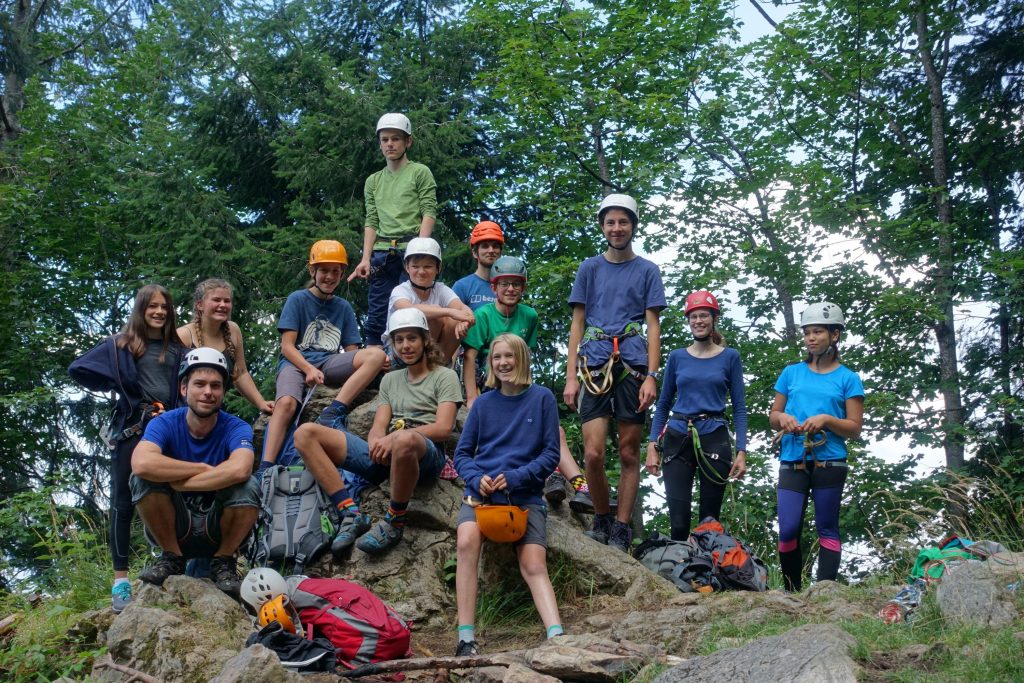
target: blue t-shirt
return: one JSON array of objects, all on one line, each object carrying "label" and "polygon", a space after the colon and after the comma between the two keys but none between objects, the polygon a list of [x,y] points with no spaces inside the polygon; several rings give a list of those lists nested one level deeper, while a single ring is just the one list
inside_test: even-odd
[{"label": "blue t-shirt", "polygon": [[497,390],[482,394],[475,402],[467,417],[454,457],[455,468],[466,483],[465,495],[480,498],[479,485],[483,475],[494,477],[504,472],[515,505],[543,504],[541,496],[545,480],[555,469],[559,460],[558,412],[553,394],[546,388],[533,384],[517,396],[506,396]]},{"label": "blue t-shirt", "polygon": [[[665,370],[662,388],[656,407],[650,437],[653,441],[659,436],[667,420],[669,427],[684,434],[689,427],[685,421],[670,419],[670,411],[690,416],[708,413],[724,413],[727,394],[732,402],[737,450],[746,451],[747,419],[742,363],[737,349],[725,348],[722,352],[712,358],[696,358],[686,349],[677,349],[670,353]],[[723,417],[694,422],[699,435],[709,434],[727,423]]]},{"label": "blue t-shirt", "polygon": [[488,303],[496,302],[496,296],[488,281],[473,273],[456,281],[452,287],[452,289],[462,302],[474,310]]},{"label": "blue t-shirt", "polygon": [[186,419],[188,407],[165,412],[151,421],[146,428],[143,439],[156,445],[165,456],[188,462],[200,462],[215,467],[227,460],[232,452],[241,448],[253,450],[253,431],[248,423],[222,410],[218,412],[217,422],[213,430],[204,439],[196,439],[189,431]]},{"label": "blue t-shirt", "polygon": [[[824,374],[813,372],[805,361],[786,366],[775,385],[775,391],[787,398],[784,411],[802,424],[807,418],[821,414],[826,414],[842,419],[846,418],[846,399],[865,396],[860,376],[841,364],[836,369]],[[816,460],[839,460],[847,457],[845,439],[825,429],[827,437],[824,445],[814,450]],[[804,437],[800,435],[785,434],[781,443],[781,460],[785,462],[801,461],[804,457]]]},{"label": "blue t-shirt", "polygon": [[[359,344],[361,340],[357,321],[351,305],[344,298],[333,296],[325,300],[313,295],[307,288],[290,294],[282,310],[278,323],[278,331],[293,331],[297,333],[296,346],[306,360],[314,366],[319,366],[332,355],[341,352],[346,346]],[[282,354],[278,369],[289,362]]]},{"label": "blue t-shirt", "polygon": [[[583,305],[585,309],[585,327],[598,327],[610,336],[621,335],[629,322],[644,323],[647,309],[661,310],[667,305],[660,271],[654,263],[639,256],[623,263],[611,263],[601,254],[584,260],[580,266],[568,301],[570,305]],[[622,360],[633,367],[647,367],[647,344],[643,337],[633,336],[619,340],[619,348]],[[583,344],[580,353],[591,367],[603,365],[611,355],[613,343],[609,340],[593,340]]]}]

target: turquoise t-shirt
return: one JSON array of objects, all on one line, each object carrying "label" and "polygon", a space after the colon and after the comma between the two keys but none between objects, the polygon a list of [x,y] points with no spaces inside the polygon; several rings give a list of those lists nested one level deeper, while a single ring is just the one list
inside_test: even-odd
[{"label": "turquoise t-shirt", "polygon": [[[842,419],[846,419],[846,399],[865,395],[860,376],[842,364],[824,375],[811,370],[805,361],[786,366],[775,385],[775,391],[787,397],[785,412],[801,423],[813,415],[826,414]],[[845,439],[826,429],[827,438],[824,445],[814,451],[817,460],[841,460],[847,457]],[[785,462],[801,461],[804,457],[804,436],[788,434],[783,437],[781,444],[781,460]]]}]

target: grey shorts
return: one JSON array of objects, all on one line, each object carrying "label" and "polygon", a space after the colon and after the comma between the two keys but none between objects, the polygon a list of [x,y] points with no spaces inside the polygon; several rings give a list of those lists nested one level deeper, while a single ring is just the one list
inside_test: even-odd
[{"label": "grey shorts", "polygon": [[[215,492],[199,494],[191,493],[186,495],[172,489],[169,484],[147,481],[133,474],[129,481],[133,504],[137,504],[146,496],[152,493],[162,493],[169,496],[174,507],[176,535],[184,557],[211,557],[221,543],[220,520],[224,509],[234,507],[259,507],[261,494],[259,485],[254,477],[249,477],[246,481]],[[157,545],[146,528],[145,536],[152,545]]]},{"label": "grey shorts", "polygon": [[[547,548],[546,537],[546,527],[547,505],[526,505],[529,512],[527,519],[527,529],[522,538],[513,545],[535,544]],[[457,527],[465,523],[471,523],[476,524],[475,512],[473,507],[463,502],[460,508],[457,519]]]},{"label": "grey shorts", "polygon": [[[354,358],[357,351],[351,351],[332,355],[316,367],[324,373],[325,383],[332,386],[341,386],[354,372]],[[300,402],[307,387],[305,383],[305,374],[291,363],[284,363],[277,374],[275,401],[286,395]]]}]

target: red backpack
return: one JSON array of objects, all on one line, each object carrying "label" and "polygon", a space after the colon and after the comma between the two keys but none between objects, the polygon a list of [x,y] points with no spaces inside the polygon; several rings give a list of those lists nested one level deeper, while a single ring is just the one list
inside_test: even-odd
[{"label": "red backpack", "polygon": [[319,636],[327,638],[334,646],[338,663],[353,667],[365,664],[402,658],[410,656],[410,629],[406,622],[369,590],[357,584],[340,579],[308,578],[301,581],[291,592],[291,604],[298,612],[300,621],[310,638]]}]

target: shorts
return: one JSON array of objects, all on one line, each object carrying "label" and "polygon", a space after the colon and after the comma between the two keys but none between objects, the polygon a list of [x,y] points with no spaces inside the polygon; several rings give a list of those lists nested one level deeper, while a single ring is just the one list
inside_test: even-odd
[{"label": "shorts", "polygon": [[[602,417],[612,417],[618,422],[637,424],[645,424],[647,416],[645,412],[637,412],[639,405],[639,393],[643,380],[628,372],[623,364],[619,362],[614,364],[611,370],[615,379],[610,390],[600,396],[590,393],[585,384],[581,386],[578,403],[581,424]],[[646,374],[646,368],[636,368],[642,376]]]},{"label": "shorts", "polygon": [[[362,477],[373,484],[378,485],[390,477],[390,466],[374,463],[369,456],[369,447],[366,441],[355,435],[348,432],[338,432],[339,436],[344,435],[346,442],[346,455],[341,467],[346,470]],[[437,480],[447,460],[442,448],[429,439],[424,438],[427,448],[425,455],[419,462],[419,475],[417,483],[420,484]]]},{"label": "shorts", "polygon": [[[325,384],[332,386],[341,386],[354,372],[354,359],[356,351],[333,354],[317,366],[324,374]],[[277,375],[275,401],[284,396],[288,396],[301,403],[303,395],[307,388],[305,381],[305,374],[290,362],[282,365]]]},{"label": "shorts", "polygon": [[[517,546],[521,545],[532,544],[547,548],[546,533],[547,505],[529,505],[525,506],[529,511],[527,519],[527,528],[524,536],[513,544]],[[476,520],[475,512],[473,507],[463,502],[460,508],[457,519],[457,528],[460,524],[471,522],[475,524]]]},{"label": "shorts", "polygon": [[[184,558],[211,557],[221,543],[220,520],[224,509],[234,507],[260,507],[261,488],[254,477],[248,477],[246,481],[215,492],[185,495],[172,489],[170,484],[153,482],[141,478],[133,474],[129,481],[133,504],[137,505],[144,497],[154,492],[168,494],[174,508],[176,535]],[[158,545],[146,528],[144,534],[151,545]]]}]

